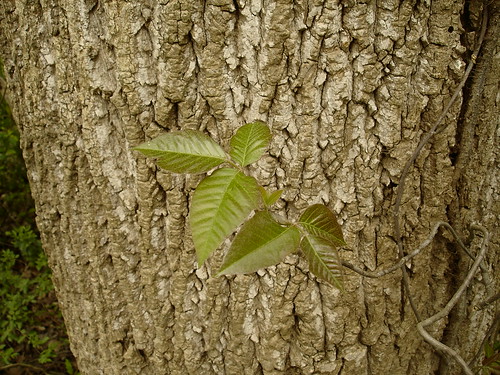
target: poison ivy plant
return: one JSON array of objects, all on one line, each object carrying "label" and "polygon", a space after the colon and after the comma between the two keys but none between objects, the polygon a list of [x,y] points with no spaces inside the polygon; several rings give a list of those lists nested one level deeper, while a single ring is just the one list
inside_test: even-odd
[{"label": "poison ivy plant", "polygon": [[271,140],[271,134],[267,125],[259,120],[240,127],[230,141],[231,148],[228,154],[212,139],[201,132],[191,130],[171,132],[144,143],[134,148],[146,156],[156,159],[159,167],[175,173],[210,173],[199,184],[195,190],[191,203],[189,220],[199,267],[220,246],[225,239],[241,227],[230,246],[217,275],[248,273],[279,263],[289,254],[301,249],[309,264],[310,271],[318,277],[342,290],[342,269],[337,249],[345,244],[340,226],[332,212],[325,205],[317,204],[308,207],[300,217],[297,223],[288,222],[271,213],[270,208],[278,201],[283,191],[279,190],[270,192],[258,184],[255,178],[245,173],[245,167],[259,160],[266,150]]}]

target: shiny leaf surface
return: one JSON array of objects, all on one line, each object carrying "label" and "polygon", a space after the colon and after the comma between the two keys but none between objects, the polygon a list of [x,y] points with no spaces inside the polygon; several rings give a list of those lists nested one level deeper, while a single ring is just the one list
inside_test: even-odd
[{"label": "shiny leaf surface", "polygon": [[298,223],[310,234],[327,240],[334,246],[341,246],[345,245],[341,228],[334,215],[325,205],[320,204],[316,204],[307,208],[301,216]]},{"label": "shiny leaf surface", "polygon": [[300,233],[298,229],[292,226],[286,227],[280,225],[266,212],[257,212],[249,221],[244,224],[234,240],[226,256],[218,274],[248,273],[257,271],[259,269],[273,265],[282,261],[284,257],[297,250],[300,240]]},{"label": "shiny leaf surface", "polygon": [[210,170],[226,161],[226,155],[223,149],[213,140],[201,132],[190,130],[173,132],[162,135],[150,141],[144,143],[134,148],[149,157],[157,159],[158,166],[169,171],[177,173],[202,173]]},{"label": "shiny leaf surface", "polygon": [[230,154],[231,158],[242,166],[248,165],[258,160],[263,154],[271,139],[271,135],[268,126],[264,123],[256,120],[255,122],[247,124],[238,129],[234,136],[232,137],[230,142],[231,148]]},{"label": "shiny leaf surface", "polygon": [[252,210],[256,209],[260,201],[260,194],[257,183],[254,178],[246,176],[237,170],[230,168],[222,168],[217,170],[211,175],[207,177],[199,184],[194,193],[191,205],[191,210],[189,218],[192,234],[199,265],[203,263],[212,252],[217,249],[224,239],[234,231],[248,216]]},{"label": "shiny leaf surface", "polygon": [[309,268],[310,272],[334,286],[342,290],[343,290],[343,271],[336,247],[332,246],[331,242],[323,238],[310,234],[303,237],[300,246],[309,264]]}]

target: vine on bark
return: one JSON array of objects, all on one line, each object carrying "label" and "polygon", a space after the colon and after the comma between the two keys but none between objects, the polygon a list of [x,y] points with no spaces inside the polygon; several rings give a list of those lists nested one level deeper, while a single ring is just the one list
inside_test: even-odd
[{"label": "vine on bark", "polygon": [[[378,277],[393,271],[397,266],[402,270],[403,283],[409,302],[417,321],[417,330],[424,340],[431,345],[438,351],[454,359],[461,367],[463,372],[468,375],[474,374],[470,367],[471,363],[467,364],[457,351],[430,335],[426,327],[447,316],[469,285],[479,267],[483,272],[483,282],[491,295],[491,282],[485,266],[482,260],[485,255],[490,236],[487,230],[479,225],[471,225],[469,230],[482,232],[483,240],[478,254],[474,257],[460,239],[456,232],[448,223],[438,222],[435,226],[428,239],[412,253],[405,256],[400,223],[400,207],[406,179],[410,170],[421,151],[432,138],[436,134],[443,130],[446,126],[440,126],[452,105],[459,96],[476,62],[485,35],[488,22],[488,6],[484,1],[481,30],[469,63],[466,69],[461,81],[455,90],[450,100],[443,110],[439,117],[428,132],[424,135],[411,156],[407,161],[403,169],[398,186],[394,208],[394,229],[398,250],[399,262],[393,267],[376,273],[367,273],[349,264],[344,264],[349,268],[368,277]],[[406,262],[418,253],[432,241],[441,225],[449,230],[461,248],[474,262],[463,281],[445,307],[429,318],[423,319],[415,303],[410,289],[408,273],[406,267]]]},{"label": "vine on bark", "polygon": [[[452,104],[458,97],[476,61],[487,26],[487,6],[483,5],[483,16],[481,32],[464,76],[447,105],[431,129],[424,135],[403,169],[397,191],[394,209],[394,229],[398,249],[399,261],[389,268],[372,272],[366,271],[339,259],[337,248],[345,244],[342,233],[333,213],[324,205],[317,204],[307,208],[295,224],[269,211],[271,207],[280,198],[282,191],[267,192],[255,179],[245,174],[244,168],[262,156],[271,139],[268,126],[259,121],[242,126],[231,139],[231,150],[228,154],[216,143],[201,132],[189,131],[168,133],[134,148],[147,156],[156,158],[160,167],[178,173],[201,173],[208,172],[222,164],[230,165],[216,170],[202,181],[195,190],[191,206],[190,220],[199,266],[220,246],[220,244],[243,223],[228,251],[218,274],[249,273],[280,262],[284,257],[300,248],[308,261],[310,272],[342,290],[343,266],[365,277],[377,278],[401,269],[407,296],[417,321],[416,327],[423,339],[438,351],[456,360],[465,374],[473,375],[470,365],[456,351],[430,335],[426,327],[447,316],[469,285],[478,269],[482,269],[484,282],[489,290],[492,284],[483,262],[490,236],[487,230],[479,225],[470,225],[471,231],[482,232],[483,240],[477,255],[473,256],[450,225],[444,222],[436,223],[427,239],[416,249],[405,256],[400,226],[400,205],[408,173],[423,148],[433,136],[443,130],[440,126]],[[465,278],[445,307],[427,319],[422,318],[413,300],[406,268],[406,263],[418,254],[432,242],[440,227],[446,228],[473,262]],[[480,305],[478,309],[499,298],[497,293]],[[254,210],[255,215],[247,219]]]}]

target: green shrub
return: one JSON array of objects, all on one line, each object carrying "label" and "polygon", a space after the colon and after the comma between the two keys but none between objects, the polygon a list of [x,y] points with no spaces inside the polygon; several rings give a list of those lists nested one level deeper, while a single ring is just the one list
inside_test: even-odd
[{"label": "green shrub", "polygon": [[12,367],[23,367],[30,373],[73,374],[79,373],[74,369],[74,360],[69,350],[65,329],[53,289],[50,270],[47,264],[47,259],[42,249],[35,223],[34,203],[31,197],[26,171],[19,144],[19,135],[6,102],[0,96],[0,281],[0,373]]},{"label": "green shrub", "polygon": [[26,171],[19,146],[19,134],[13,123],[9,108],[3,99],[0,104],[0,213],[0,228],[3,230],[0,234],[0,241],[5,244],[5,232],[21,225],[34,225],[34,204],[32,200],[26,175]]}]

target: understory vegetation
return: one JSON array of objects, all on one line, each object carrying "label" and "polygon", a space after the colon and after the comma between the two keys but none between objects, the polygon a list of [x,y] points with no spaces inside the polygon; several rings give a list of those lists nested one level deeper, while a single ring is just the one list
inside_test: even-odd
[{"label": "understory vegetation", "polygon": [[45,374],[57,375],[62,374],[78,374],[73,356],[70,351],[65,327],[57,303],[51,280],[51,274],[46,257],[42,249],[35,223],[34,203],[31,196],[22,155],[19,146],[19,135],[2,92],[0,106],[0,293],[0,374],[12,375]]}]

